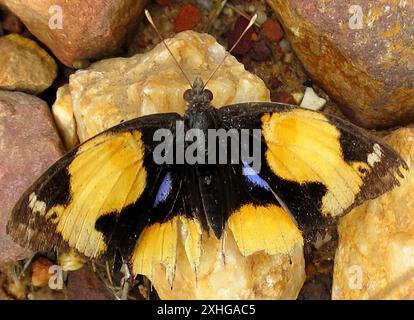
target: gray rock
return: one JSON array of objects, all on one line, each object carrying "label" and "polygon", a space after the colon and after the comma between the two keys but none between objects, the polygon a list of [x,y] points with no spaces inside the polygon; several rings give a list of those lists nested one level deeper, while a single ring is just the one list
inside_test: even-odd
[{"label": "gray rock", "polygon": [[27,255],[27,251],[14,244],[6,233],[7,220],[14,205],[20,196],[35,180],[39,176],[62,155],[63,149],[47,104],[38,98],[24,93],[0,91],[0,204],[0,262],[4,261],[22,259]]}]

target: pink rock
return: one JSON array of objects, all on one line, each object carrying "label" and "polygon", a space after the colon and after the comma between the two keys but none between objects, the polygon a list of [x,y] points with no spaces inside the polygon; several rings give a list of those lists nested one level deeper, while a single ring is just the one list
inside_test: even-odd
[{"label": "pink rock", "polygon": [[29,253],[15,244],[6,233],[6,226],[11,210],[21,195],[35,180],[39,176],[62,155],[63,151],[60,139],[57,133],[47,104],[39,98],[24,93],[16,92],[0,91],[0,204],[0,262],[5,261],[22,259]]},{"label": "pink rock", "polygon": [[19,0],[0,0],[15,14],[19,17],[33,35],[49,47],[58,58],[69,67],[81,65],[85,59],[98,59],[111,54],[121,49],[129,33],[135,29],[139,21],[139,17],[146,3],[146,0],[73,0],[69,1],[63,0],[39,0],[35,1]]},{"label": "pink rock", "polygon": [[330,97],[337,102],[346,116],[358,125],[370,128],[385,128],[412,123],[414,119],[414,8],[413,1],[387,0],[345,0],[341,1],[325,0],[266,0],[276,13],[297,56],[312,79],[328,93]]}]

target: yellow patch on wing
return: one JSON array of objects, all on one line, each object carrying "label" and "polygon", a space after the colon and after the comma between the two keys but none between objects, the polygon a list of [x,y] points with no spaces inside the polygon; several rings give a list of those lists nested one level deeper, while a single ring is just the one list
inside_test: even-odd
[{"label": "yellow patch on wing", "polygon": [[300,231],[289,215],[282,208],[275,205],[257,206],[250,204],[243,206],[231,215],[227,222],[230,229],[242,254],[246,256],[262,250],[271,255],[280,253],[289,254],[296,244],[303,244],[303,238]]},{"label": "yellow patch on wing", "polygon": [[184,246],[187,257],[192,268],[197,274],[198,269],[202,252],[202,235],[203,231],[200,224],[194,219],[189,219],[184,217],[180,217],[181,223],[182,237],[184,241]]},{"label": "yellow patch on wing", "polygon": [[[262,118],[262,133],[267,145],[266,160],[273,173],[284,179],[301,184],[313,182],[319,182],[326,186],[327,192],[323,198],[321,210],[324,215],[336,216],[342,214],[354,201],[363,184],[363,178],[373,169],[365,163],[361,162],[348,163],[344,160],[340,143],[340,133],[336,127],[328,122],[325,116],[319,113],[300,109],[287,112],[265,114]],[[357,170],[361,167],[365,170]]]},{"label": "yellow patch on wing", "polygon": [[166,275],[169,282],[172,283],[174,275],[176,261],[176,257],[178,237],[178,225],[179,217],[176,216],[170,220],[162,223],[156,223],[147,227],[142,233],[139,238],[131,259],[132,273],[135,275],[141,274],[147,276],[150,280],[154,280],[154,270],[156,265],[160,264],[164,265],[167,274]]},{"label": "yellow patch on wing", "polygon": [[92,258],[98,257],[106,251],[107,247],[102,234],[94,228],[98,219],[109,214],[119,214],[123,208],[135,202],[143,192],[146,182],[146,171],[143,165],[144,149],[139,130],[134,132],[112,133],[103,134],[88,141],[79,148],[74,159],[68,168],[70,176],[70,191],[71,199],[67,206],[60,205],[51,208],[46,214],[46,218],[56,225],[56,230],[69,245],[85,255]]}]

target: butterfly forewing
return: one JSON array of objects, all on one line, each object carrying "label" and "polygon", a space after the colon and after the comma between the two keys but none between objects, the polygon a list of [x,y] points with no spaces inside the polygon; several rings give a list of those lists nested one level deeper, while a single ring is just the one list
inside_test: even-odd
[{"label": "butterfly forewing", "polygon": [[398,184],[398,179],[405,164],[398,154],[381,141],[362,130],[336,117],[287,105],[272,103],[247,103],[227,107],[220,109],[224,123],[229,127],[261,129],[263,145],[261,157],[262,162],[259,174],[286,205],[302,227],[314,225],[322,218],[340,216],[346,213],[352,208],[366,200],[375,198]]},{"label": "butterfly forewing", "polygon": [[[114,244],[122,244],[123,254],[134,245],[141,231],[146,225],[150,216],[149,203],[154,194],[153,187],[159,183],[157,178],[163,169],[152,161],[153,139],[153,132],[161,127],[168,128],[174,125],[175,120],[180,118],[177,114],[166,114],[161,116],[150,116],[129,121],[108,130],[87,141],[68,153],[35,182],[22,197],[15,207],[8,225],[8,233],[22,246],[41,251],[56,249],[66,250],[71,247],[87,257],[95,259],[105,256]],[[128,218],[133,210],[133,219]]]}]

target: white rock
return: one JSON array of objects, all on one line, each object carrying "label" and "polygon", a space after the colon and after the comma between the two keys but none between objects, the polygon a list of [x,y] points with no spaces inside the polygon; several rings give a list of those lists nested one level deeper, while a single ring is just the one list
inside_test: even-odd
[{"label": "white rock", "polygon": [[[60,95],[53,107],[55,117],[63,136],[68,137],[66,141],[72,141],[74,123],[68,122],[72,117],[67,105],[71,103],[77,126],[77,133],[81,142],[110,127],[122,121],[149,114],[164,112],[174,112],[183,113],[185,106],[183,95],[184,91],[190,87],[162,43],[146,54],[139,54],[129,58],[116,58],[103,60],[92,65],[86,70],[81,70],[70,76],[69,85],[64,90],[69,93],[70,97],[64,94]],[[270,101],[269,91],[261,79],[245,70],[243,65],[238,62],[234,57],[229,56],[225,62],[207,86],[214,94],[213,105],[218,107],[234,103],[253,101]],[[226,51],[212,36],[191,31],[185,31],[166,41],[182,67],[192,80],[197,76],[207,79],[224,56]]]},{"label": "white rock", "polygon": [[314,110],[316,111],[321,109],[326,103],[326,99],[319,97],[311,87],[307,87],[305,91],[304,96],[300,105],[302,107],[307,109]]}]

